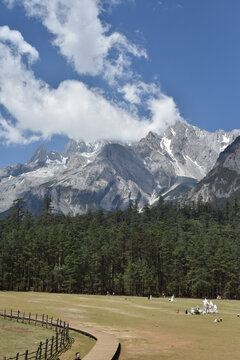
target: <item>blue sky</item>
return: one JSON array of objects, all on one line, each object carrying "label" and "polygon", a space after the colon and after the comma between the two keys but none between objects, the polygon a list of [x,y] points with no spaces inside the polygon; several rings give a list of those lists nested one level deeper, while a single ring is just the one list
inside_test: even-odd
[{"label": "blue sky", "polygon": [[146,135],[149,130],[160,133],[168,126],[182,119],[205,130],[214,131],[220,128],[229,131],[239,127],[238,113],[240,72],[239,68],[240,58],[240,1],[234,0],[67,0],[0,0],[0,167],[17,162],[26,162],[42,142],[49,149],[62,150],[69,138],[82,138],[88,142],[102,138],[132,142]]}]

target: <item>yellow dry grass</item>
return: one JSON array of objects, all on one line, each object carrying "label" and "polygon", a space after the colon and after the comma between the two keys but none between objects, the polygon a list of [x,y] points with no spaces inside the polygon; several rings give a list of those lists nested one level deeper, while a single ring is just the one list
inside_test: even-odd
[{"label": "yellow dry grass", "polygon": [[[185,315],[185,310],[197,305],[202,306],[202,299],[176,299],[175,303],[170,303],[167,298],[153,298],[150,302],[147,298],[110,296],[95,296],[79,295],[31,293],[0,292],[0,308],[11,308],[26,311],[46,313],[51,316],[58,317],[65,321],[69,321],[72,327],[83,329],[87,326],[113,334],[119,339],[122,345],[121,360],[155,360],[159,359],[180,360],[216,360],[224,360],[228,359],[235,360],[240,358],[239,338],[240,334],[240,318],[236,317],[240,310],[240,301],[214,301],[218,306],[220,315],[205,315],[195,316]],[[76,345],[73,350],[61,356],[61,360],[74,359],[73,353],[79,349]],[[217,323],[213,322],[215,318],[222,318],[223,322]],[[79,345],[80,352],[83,345]],[[175,312],[179,308],[179,313]]]}]

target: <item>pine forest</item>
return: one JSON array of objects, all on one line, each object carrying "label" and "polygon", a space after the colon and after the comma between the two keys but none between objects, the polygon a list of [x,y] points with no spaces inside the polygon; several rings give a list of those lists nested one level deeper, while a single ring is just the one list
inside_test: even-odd
[{"label": "pine forest", "polygon": [[10,212],[0,219],[0,290],[78,293],[97,294],[110,294],[146,296],[150,294],[158,296],[204,297],[214,298],[219,297],[240,299],[240,202],[235,198],[217,206],[212,204],[199,202],[181,206],[176,203],[164,203],[161,197],[155,207],[146,205],[140,212],[136,204],[130,204],[127,209],[110,212],[98,211],[76,216],[53,215],[50,198],[45,198],[38,216],[33,216],[25,207],[24,202],[20,199],[15,200]]}]

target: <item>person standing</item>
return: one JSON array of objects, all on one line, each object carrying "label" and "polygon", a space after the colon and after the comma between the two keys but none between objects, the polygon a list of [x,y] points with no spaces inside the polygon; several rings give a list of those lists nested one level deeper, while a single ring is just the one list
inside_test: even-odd
[{"label": "person standing", "polygon": [[74,355],[76,356],[75,360],[81,360],[80,356],[80,352],[78,352]]}]

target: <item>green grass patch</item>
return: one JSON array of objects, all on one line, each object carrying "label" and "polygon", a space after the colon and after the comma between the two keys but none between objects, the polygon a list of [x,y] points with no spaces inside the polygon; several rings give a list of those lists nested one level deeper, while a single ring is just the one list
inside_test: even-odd
[{"label": "green grass patch", "polygon": [[30,325],[19,322],[13,319],[13,320],[4,319],[0,317],[0,340],[1,338],[0,347],[0,355],[2,359],[4,355],[8,357],[16,355],[17,352],[24,353],[27,349],[30,351],[34,351],[38,348],[40,341],[44,341],[48,338],[50,339],[54,335],[54,331],[39,326]]}]

